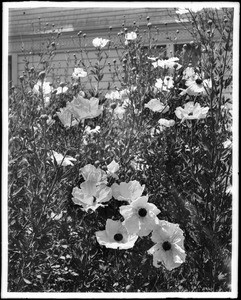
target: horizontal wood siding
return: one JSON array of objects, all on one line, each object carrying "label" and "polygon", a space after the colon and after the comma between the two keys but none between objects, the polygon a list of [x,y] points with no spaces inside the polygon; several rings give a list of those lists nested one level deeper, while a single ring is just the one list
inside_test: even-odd
[{"label": "horizontal wood siding", "polygon": [[[129,32],[133,30],[134,23],[141,26],[139,32],[142,37],[144,45],[148,45],[149,28],[147,26],[148,21],[152,23],[151,32],[153,44],[166,46],[167,55],[170,56],[174,55],[173,48],[174,44],[182,44],[192,40],[191,35],[179,24],[175,22],[174,13],[176,9],[154,8],[105,8],[101,7],[91,8],[35,8],[9,9],[9,54],[14,56],[13,77],[18,78],[25,70],[25,57],[29,62],[29,68],[33,67],[40,72],[43,68],[39,54],[47,51],[47,41],[55,41],[57,47],[56,54],[50,62],[50,66],[52,69],[47,78],[48,81],[54,81],[52,74],[60,81],[71,81],[71,76],[75,66],[75,55],[78,63],[80,59],[86,63],[86,71],[90,73],[89,61],[94,65],[96,61],[96,51],[93,46],[92,42],[95,37],[99,37],[111,39],[110,50],[107,45],[103,50],[108,56],[105,67],[103,71],[105,75],[102,81],[101,86],[107,87],[112,80],[112,74],[107,63],[109,62],[113,71],[114,61],[116,59],[116,65],[120,65],[124,48],[124,36],[118,36],[118,32],[126,27]],[[77,34],[80,30],[88,35],[84,38],[79,39]],[[57,32],[63,27],[59,40],[56,40]],[[82,82],[88,83],[89,78],[83,78]],[[117,44],[118,54],[113,47]],[[49,58],[45,56],[42,60],[49,61]],[[112,30],[109,30],[109,26],[112,26]],[[85,49],[88,53],[88,58],[85,52]],[[230,87],[227,93],[233,89]],[[147,20],[147,15],[151,18]],[[179,33],[176,32],[178,28]]]},{"label": "horizontal wood siding", "polygon": [[110,25],[114,28],[121,28],[124,22],[125,27],[133,26],[133,22],[135,21],[137,25],[147,25],[147,16],[150,16],[150,21],[154,24],[163,24],[166,22],[173,22],[173,11],[169,13],[167,9],[159,8],[155,9],[145,8],[131,8],[127,9],[119,8],[109,8],[105,9],[101,8],[75,8],[77,9],[71,8],[55,8],[57,9],[49,8],[44,8],[40,9],[27,9],[17,10],[11,9],[9,15],[9,35],[14,36],[21,34],[26,35],[41,31],[45,28],[47,29],[51,29],[53,23],[55,28],[71,28],[75,31],[78,30],[87,31],[95,29],[108,29]]},{"label": "horizontal wood siding", "polygon": [[[86,67],[85,69],[81,64],[75,65],[74,52],[66,53],[60,53],[56,54],[54,58],[49,62],[49,72],[46,78],[47,81],[56,82],[56,80],[59,81],[71,82],[71,76],[73,73],[75,67],[82,67],[87,71],[88,75],[86,78],[81,78],[81,82],[87,84],[91,79],[93,84],[96,84],[96,81],[90,71],[93,67],[97,60],[95,51],[90,51],[88,54],[88,61],[85,56],[83,57]],[[106,61],[104,58],[100,65],[105,67],[103,69],[104,76],[101,82],[101,86],[106,88],[112,80],[112,76],[114,72],[114,65],[120,65],[120,61],[116,56],[116,51],[111,49],[108,53],[109,57]],[[37,72],[43,71],[43,65],[40,61],[40,57],[37,55],[30,55],[26,56],[22,55],[19,55],[18,60],[18,74],[23,75],[25,71],[25,62],[27,57],[28,64],[28,68],[34,67]],[[80,58],[76,54],[78,64]],[[112,62],[115,58],[116,63]],[[121,76],[120,71],[118,76]],[[110,68],[108,62],[110,62]]]}]

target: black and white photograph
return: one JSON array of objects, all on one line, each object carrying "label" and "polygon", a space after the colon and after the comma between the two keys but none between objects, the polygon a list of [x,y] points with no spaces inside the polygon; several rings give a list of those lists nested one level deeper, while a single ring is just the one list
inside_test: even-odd
[{"label": "black and white photograph", "polygon": [[20,1],[16,2],[3,2],[2,62],[2,234],[1,295],[2,299],[73,298],[238,298],[238,200],[239,152],[238,147],[239,125],[239,32],[240,2],[83,2]]}]

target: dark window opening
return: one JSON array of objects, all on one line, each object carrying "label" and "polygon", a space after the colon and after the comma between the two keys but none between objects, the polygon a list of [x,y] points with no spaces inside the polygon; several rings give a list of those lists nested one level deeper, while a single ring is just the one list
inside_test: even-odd
[{"label": "dark window opening", "polygon": [[12,84],[12,57],[10,54],[8,57],[8,80],[9,88],[11,88]]},{"label": "dark window opening", "polygon": [[142,49],[144,55],[145,53],[150,57],[156,57],[160,59],[162,59],[166,58],[167,53],[166,46],[167,45],[153,45],[153,47],[152,45],[150,49],[148,46],[143,46]]},{"label": "dark window opening", "polygon": [[183,46],[186,44],[184,43],[180,44],[174,44],[174,55],[177,56],[181,54],[183,50]]},{"label": "dark window opening", "polygon": [[[181,44],[174,44],[174,55],[180,58],[180,63],[185,66],[186,66],[189,64],[191,64],[194,68],[197,65],[200,59],[201,54],[200,45],[193,44],[189,43],[185,43]],[[185,45],[185,48],[182,47]]]}]

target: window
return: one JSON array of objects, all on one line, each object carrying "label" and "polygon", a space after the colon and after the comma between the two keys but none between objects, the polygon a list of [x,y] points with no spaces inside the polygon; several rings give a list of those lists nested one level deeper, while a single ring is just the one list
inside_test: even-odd
[{"label": "window", "polygon": [[183,44],[174,44],[174,54],[175,56],[178,55],[176,56],[180,55],[183,49],[183,45],[186,43],[181,43]]},{"label": "window", "polygon": [[8,79],[9,89],[12,85],[12,57],[10,54],[8,57]]},{"label": "window", "polygon": [[148,46],[143,46],[142,49],[143,53],[147,53],[150,57],[159,57],[161,59],[165,58],[167,54],[166,45],[153,45],[150,50]]},{"label": "window", "polygon": [[[197,65],[201,55],[201,50],[200,45],[192,44],[188,43],[178,44],[174,44],[174,52],[175,56],[180,57],[180,61],[182,65],[188,65],[190,62],[194,68]],[[185,50],[184,52],[183,46],[186,45]]]}]

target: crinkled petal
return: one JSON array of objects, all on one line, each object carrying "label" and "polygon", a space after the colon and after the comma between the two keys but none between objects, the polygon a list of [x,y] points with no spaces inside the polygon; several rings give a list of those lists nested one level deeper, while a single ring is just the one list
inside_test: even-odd
[{"label": "crinkled petal", "polygon": [[134,211],[133,213],[133,207],[130,205],[124,205],[119,208],[120,212],[120,213],[125,219],[129,218],[133,215]]},{"label": "crinkled petal", "polygon": [[108,202],[112,197],[112,189],[109,187],[103,184],[97,187],[96,198],[97,198],[96,201],[101,203],[106,202]]},{"label": "crinkled petal", "polygon": [[81,182],[80,186],[84,193],[84,194],[89,195],[96,197],[97,190],[96,183],[92,181],[86,181],[82,183]]},{"label": "crinkled petal", "polygon": [[120,197],[121,199],[120,187],[117,183],[113,183],[111,187],[112,191],[112,194],[115,199],[120,200],[121,200]]},{"label": "crinkled petal", "polygon": [[120,221],[115,221],[111,219],[107,219],[106,224],[106,231],[109,238],[113,239],[114,235],[119,232],[122,232],[123,230],[123,226]]},{"label": "crinkled petal", "polygon": [[139,231],[140,227],[140,223],[139,219],[136,215],[132,215],[132,216],[126,219],[125,220],[123,223],[130,235],[131,234],[137,234]]},{"label": "crinkled petal", "polygon": [[155,228],[158,223],[158,219],[155,215],[151,217],[150,215],[145,216],[147,217],[141,218],[140,219],[140,229],[138,233],[139,236],[146,236],[150,234]]},{"label": "crinkled petal", "polygon": [[141,207],[146,208],[144,207],[148,206],[148,196],[142,196],[140,197],[139,197],[135,200],[132,201],[131,206],[134,208]]}]

